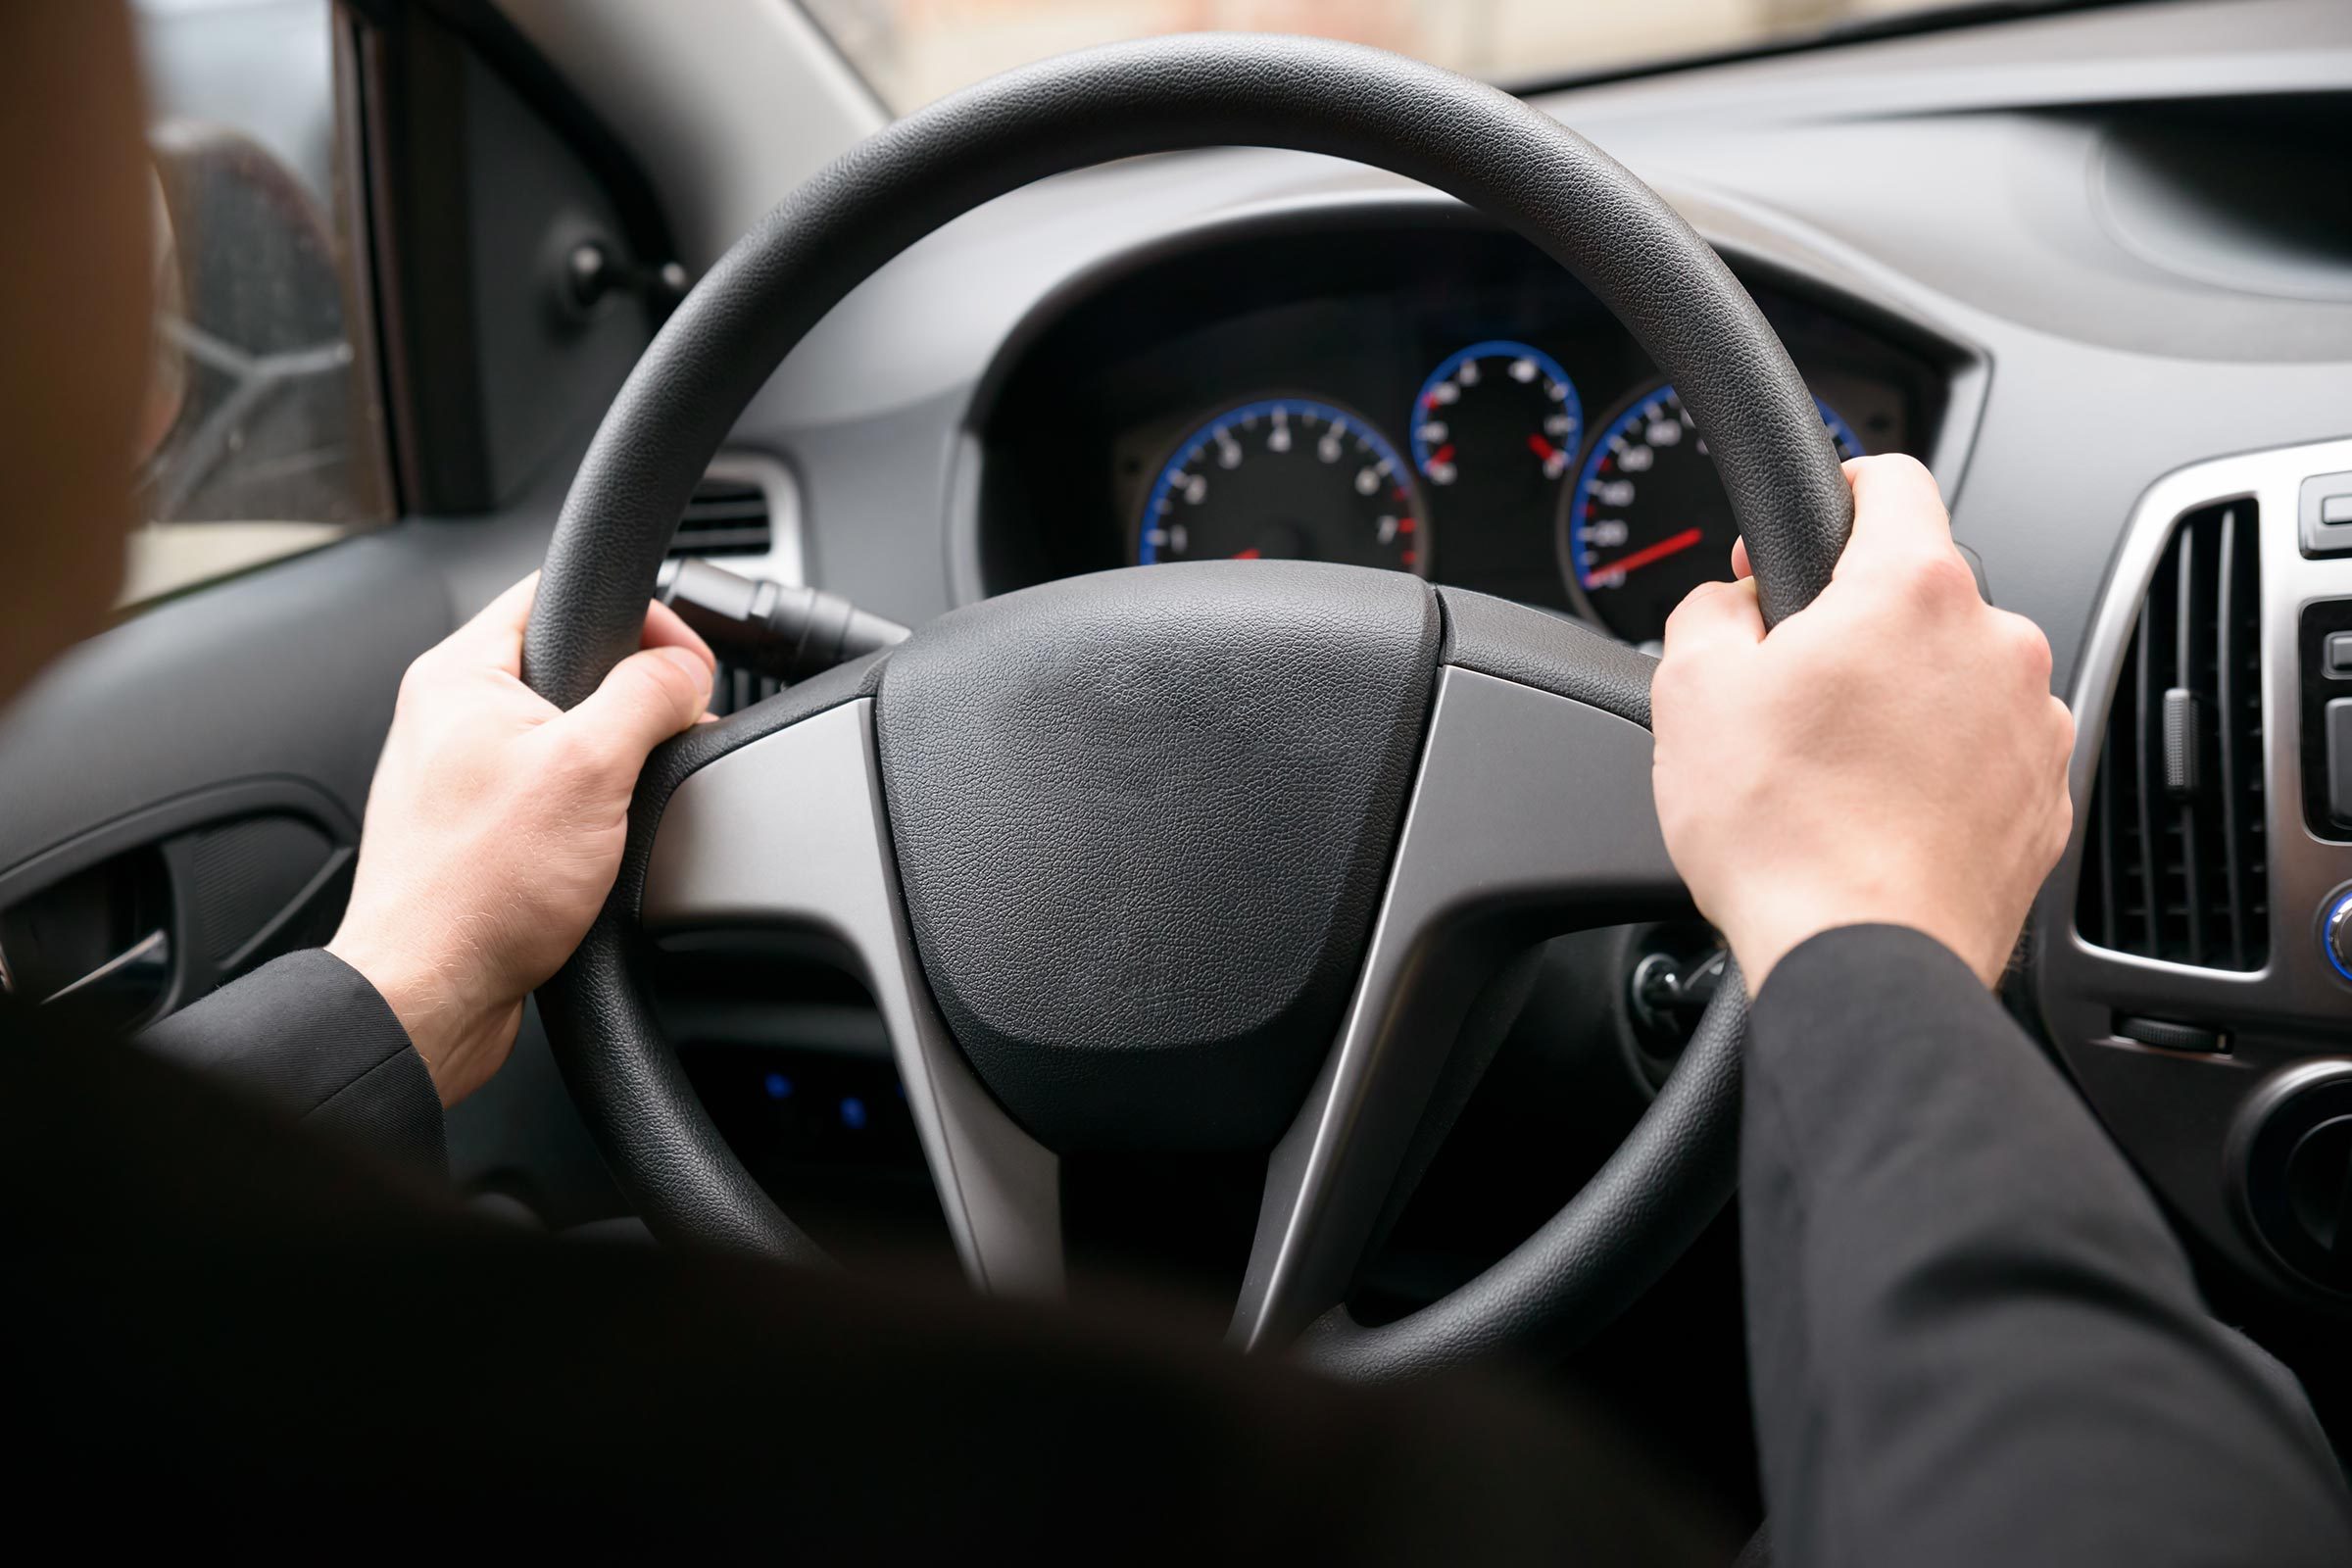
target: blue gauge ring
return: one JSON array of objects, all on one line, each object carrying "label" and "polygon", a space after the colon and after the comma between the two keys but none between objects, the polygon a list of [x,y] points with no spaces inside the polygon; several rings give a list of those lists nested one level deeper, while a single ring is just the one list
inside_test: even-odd
[{"label": "blue gauge ring", "polygon": [[[1585,513],[1588,494],[1612,444],[1661,398],[1675,395],[1673,385],[1663,383],[1631,402],[1591,443],[1570,494],[1567,523],[1571,568],[1575,582],[1582,585],[1590,574],[1585,548]],[[1866,456],[1869,451],[1848,423],[1818,396],[1814,403],[1842,458]]]},{"label": "blue gauge ring", "polygon": [[1156,547],[1152,537],[1152,525],[1176,476],[1184,468],[1187,456],[1217,428],[1253,416],[1281,412],[1292,415],[1311,414],[1331,424],[1342,424],[1359,437],[1409,485],[1410,476],[1391,442],[1369,420],[1330,404],[1306,397],[1275,397],[1256,400],[1223,411],[1203,421],[1176,443],[1163,463],[1145,503],[1138,528],[1138,564],[1157,564]]},{"label": "blue gauge ring", "polygon": [[1447,357],[1428,375],[1415,395],[1407,429],[1415,471],[1426,474],[1432,455],[1420,432],[1434,388],[1450,378],[1465,362],[1492,358],[1530,359],[1544,374],[1567,389],[1561,405],[1571,418],[1572,430],[1562,448],[1573,454],[1583,437],[1584,419],[1581,397],[1576,384],[1557,361],[1527,343],[1500,339],[1476,342]]}]

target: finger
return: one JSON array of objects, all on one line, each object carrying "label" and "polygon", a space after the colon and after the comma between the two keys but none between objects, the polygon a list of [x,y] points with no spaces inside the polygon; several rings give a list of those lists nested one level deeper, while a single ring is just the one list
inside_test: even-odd
[{"label": "finger", "polygon": [[1667,619],[1664,634],[1665,656],[1670,659],[1737,647],[1752,647],[1761,642],[1766,633],[1752,577],[1730,583],[1704,582],[1689,594]]},{"label": "finger", "polygon": [[540,574],[535,571],[498,595],[482,611],[452,633],[433,652],[451,663],[501,669],[511,675],[519,676],[522,639],[532,609]]},{"label": "finger", "polygon": [[715,671],[717,663],[715,656],[705,640],[684,621],[671,607],[657,601],[650,603],[641,640],[641,648],[678,647],[694,653]]},{"label": "finger", "polygon": [[1747,579],[1753,576],[1753,570],[1744,537],[1736,537],[1731,554],[1731,566],[1735,579]]},{"label": "finger", "polygon": [[1838,566],[1840,573],[1849,566],[1953,553],[1948,515],[1934,478],[1919,462],[1902,454],[1851,459],[1843,466],[1854,497],[1853,533]]},{"label": "finger", "polygon": [[581,745],[599,764],[635,772],[653,747],[693,725],[708,708],[712,688],[712,671],[702,656],[690,649],[666,646],[635,653],[615,665],[594,693],[547,726],[558,744]]}]

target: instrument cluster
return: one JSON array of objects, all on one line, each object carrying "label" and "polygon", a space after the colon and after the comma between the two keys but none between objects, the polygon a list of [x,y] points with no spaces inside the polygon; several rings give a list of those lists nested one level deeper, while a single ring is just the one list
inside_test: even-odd
[{"label": "instrument cluster", "polygon": [[[1584,618],[1636,645],[1655,641],[1671,609],[1699,581],[1728,576],[1736,525],[1699,427],[1628,332],[1564,272],[1507,235],[1449,231],[1312,254],[1311,235],[1271,239],[1259,266],[1234,271],[1225,309],[1216,308],[1217,268],[1197,264],[1174,277],[1128,279],[1076,306],[1042,334],[1004,379],[990,419],[981,557],[991,591],[1093,567],[1217,559],[1310,559],[1388,568],[1514,598]],[[1753,290],[1812,387],[1829,436],[1841,456],[1923,449],[1938,410],[1939,375],[1915,350],[1820,303],[1759,287]]]}]

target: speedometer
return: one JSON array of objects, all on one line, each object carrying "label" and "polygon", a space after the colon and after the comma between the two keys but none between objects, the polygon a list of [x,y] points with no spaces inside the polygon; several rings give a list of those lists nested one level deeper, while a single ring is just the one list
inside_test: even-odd
[{"label": "speedometer", "polygon": [[[1559,514],[1559,547],[1570,595],[1584,612],[1629,642],[1642,643],[1660,638],[1668,614],[1698,583],[1730,577],[1729,555],[1738,532],[1731,505],[1700,437],[1673,387],[1660,382],[1636,395],[1600,429]],[[1841,460],[1864,455],[1862,443],[1843,419],[1817,399],[1822,417]]]},{"label": "speedometer", "polygon": [[1427,576],[1430,551],[1426,511],[1411,473],[1392,443],[1361,416],[1332,401],[1301,397],[1267,397],[1245,403],[1209,417],[1176,444],[1157,471],[1139,521],[1137,559],[1141,564],[1210,559],[1301,559],[1392,568]]}]

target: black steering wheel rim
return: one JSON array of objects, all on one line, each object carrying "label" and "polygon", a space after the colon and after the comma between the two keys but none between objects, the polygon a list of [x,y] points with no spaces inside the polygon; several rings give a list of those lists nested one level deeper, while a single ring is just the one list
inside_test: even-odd
[{"label": "black steering wheel rim", "polygon": [[[524,649],[524,680],[559,706],[576,705],[631,650],[677,514],[741,412],[798,340],[851,289],[909,244],[982,202],[1050,175],[1126,157],[1227,145],[1271,146],[1350,158],[1427,182],[1517,230],[1568,269],[1636,334],[1702,427],[1749,550],[1768,624],[1807,603],[1828,580],[1850,527],[1851,500],[1813,401],[1781,343],[1717,255],[1642,182],[1557,122],[1496,89],[1380,51],[1308,39],[1207,35],[1121,45],[1054,60],[983,83],[885,128],[802,187],[740,241],[674,314],[619,393],[577,474],[550,548]],[[1337,1309],[1302,1341],[1308,1357],[1351,1376],[1399,1376],[1461,1359],[1539,1327],[1571,1337],[1604,1322],[1677,1254],[1729,1195],[1737,1098],[1740,987],[1728,984],[1670,1085],[1617,1155],[1570,1207],[1483,1280],[1402,1324],[1363,1332]],[[630,975],[643,859],[623,876],[597,929],[540,998],[566,1080],[626,1189],[659,1232],[799,1261],[821,1255],[761,1192],[710,1125]],[[639,798],[653,812],[713,744],[691,735],[655,757]]]}]

